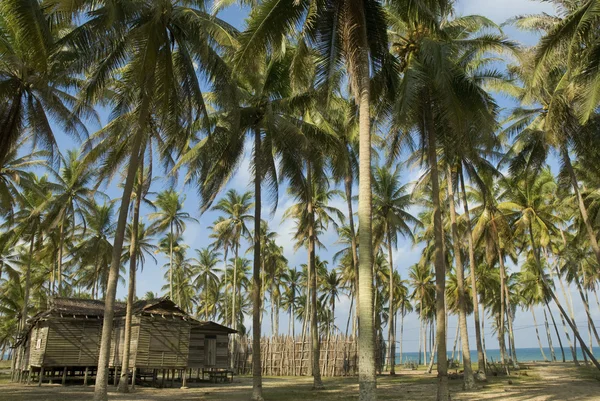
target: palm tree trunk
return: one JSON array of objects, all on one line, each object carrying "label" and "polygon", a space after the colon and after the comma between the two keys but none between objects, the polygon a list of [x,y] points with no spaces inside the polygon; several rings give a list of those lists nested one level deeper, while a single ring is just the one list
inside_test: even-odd
[{"label": "palm tree trunk", "polygon": [[[436,336],[438,364],[438,380],[437,401],[447,401],[449,398],[449,393],[447,369],[446,334],[445,286],[446,271],[443,248],[443,232],[440,199],[439,178],[437,160],[437,153],[436,136],[431,108],[428,108],[424,122],[428,137],[427,148],[432,188],[432,201],[434,221],[435,255],[434,266],[435,266],[436,298]],[[425,107],[432,107],[431,103]]]},{"label": "palm tree trunk", "polygon": [[64,237],[64,223],[65,218],[63,218],[60,225],[59,238],[58,258],[57,262],[58,264],[57,277],[58,287],[57,292],[60,296],[62,288],[62,261],[63,257]]},{"label": "palm tree trunk", "polygon": [[515,344],[514,338],[513,323],[513,314],[510,301],[510,295],[508,289],[508,285],[505,288],[505,300],[507,317],[509,338],[509,343],[511,351],[513,369],[518,369],[518,363]]},{"label": "palm tree trunk", "polygon": [[531,312],[533,319],[534,324],[539,347],[542,355],[545,362],[549,361],[548,360],[544,352],[542,343],[539,335],[539,331],[533,307],[533,305],[530,305],[529,308]]},{"label": "palm tree trunk", "polygon": [[[355,296],[358,301],[358,289],[359,285],[358,281],[359,273],[359,268],[356,234],[353,215],[352,194],[352,183],[353,183],[351,162],[349,162],[348,170],[344,180],[345,188],[345,194],[347,203],[348,211],[349,225],[351,237],[352,263],[352,267],[355,274],[354,282]],[[358,303],[357,301],[355,308],[355,316],[357,316]],[[354,336],[356,333],[352,332]]]},{"label": "palm tree trunk", "polygon": [[447,167],[447,187],[450,211],[452,239],[454,250],[455,266],[457,281],[459,320],[461,342],[461,346],[463,351],[463,363],[464,375],[463,388],[466,390],[472,389],[475,385],[472,369],[470,355],[470,351],[468,335],[466,305],[464,283],[464,266],[462,260],[456,215],[453,183],[452,178],[452,171],[449,164]]},{"label": "palm tree trunk", "polygon": [[[232,282],[233,286],[232,289],[233,293],[232,306],[232,329],[237,330],[236,302],[237,298],[237,269],[239,250],[239,238],[235,245],[234,258],[234,265]],[[236,333],[232,334],[231,351],[231,355],[230,366],[233,370],[234,367],[236,350],[237,350],[236,345],[237,338]]]},{"label": "palm tree trunk", "polygon": [[403,328],[404,314],[405,316],[404,309],[404,304],[402,307],[401,315],[400,334],[400,363],[403,363]]},{"label": "palm tree trunk", "polygon": [[123,357],[121,371],[121,375],[118,386],[118,391],[126,393],[129,392],[128,379],[132,323],[132,314],[136,288],[136,279],[137,245],[139,225],[139,219],[142,195],[143,173],[143,159],[140,164],[138,183],[138,190],[134,205],[130,243],[129,278],[128,293],[126,309],[125,328],[124,338]]},{"label": "palm tree trunk", "polygon": [[391,229],[388,228],[388,242],[389,274],[389,291],[388,331],[389,353],[390,375],[395,375],[395,351],[394,326],[394,286],[393,273],[394,269],[393,264],[392,241]]},{"label": "palm tree trunk", "polygon": [[562,143],[561,148],[561,154],[564,164],[567,169],[575,195],[576,195],[581,216],[584,222],[590,243],[592,249],[599,264],[600,262],[600,247],[596,238],[596,236],[585,205],[583,197],[579,190],[577,178],[570,159],[566,145]]},{"label": "palm tree trunk", "polygon": [[450,359],[454,361],[455,361],[456,347],[457,349],[458,342],[460,335],[460,330],[459,332],[460,326],[461,325],[457,325],[456,329],[455,338],[452,354]]},{"label": "palm tree trunk", "polygon": [[313,389],[320,389],[324,387],[322,382],[320,370],[320,338],[318,330],[317,311],[317,279],[315,253],[314,215],[313,207],[312,180],[312,168],[310,160],[307,160],[307,202],[308,224],[308,254],[309,252],[308,268],[311,277],[310,284],[310,288],[311,298],[310,296],[311,312],[310,326],[312,349],[312,361]]},{"label": "palm tree trunk", "polygon": [[580,343],[585,358],[586,354],[599,371],[600,369],[600,363],[596,359],[581,337],[575,323],[575,319],[571,320],[562,306],[553,289],[547,282],[542,270],[540,257],[535,245],[532,226],[530,221],[529,228],[529,232],[531,244],[538,269],[540,270],[540,277],[544,286],[558,307],[562,315],[573,331],[576,338]]},{"label": "palm tree trunk", "polygon": [[359,256],[359,270],[357,293],[361,295],[357,298],[359,334],[358,338],[359,368],[359,401],[375,401],[377,397],[376,392],[375,337],[373,315],[373,280],[372,267],[373,263],[372,232],[371,151],[370,106],[370,88],[369,61],[366,46],[367,40],[365,20],[357,28],[362,30],[362,36],[365,45],[359,47],[358,51],[359,65],[356,79],[358,83],[357,95],[359,110],[359,193],[358,216],[360,230],[359,235],[359,242],[361,249]]},{"label": "palm tree trunk", "polygon": [[263,401],[262,392],[261,352],[260,348],[261,332],[261,279],[260,275],[261,265],[261,240],[260,236],[261,228],[261,181],[262,177],[261,154],[261,133],[259,128],[254,128],[254,139],[255,191],[254,241],[253,282],[252,290],[253,306],[253,342],[252,346],[253,354],[252,362],[253,366],[253,380],[252,401]]},{"label": "palm tree trunk", "polygon": [[208,287],[208,272],[206,272],[205,275],[205,284],[204,288],[205,298],[205,320],[208,321],[209,319],[209,310],[208,306],[209,302],[208,295],[209,294]]},{"label": "palm tree trunk", "polygon": [[543,307],[542,309],[544,314],[544,319],[547,338],[548,343],[551,355],[552,362],[557,360],[551,337],[551,334],[546,311]]},{"label": "palm tree trunk", "polygon": [[[589,309],[589,305],[588,301],[585,296],[580,282],[576,277],[575,282],[583,304],[587,317],[589,328],[593,333],[595,337],[597,344],[600,345],[600,336],[599,336]],[[593,345],[590,341],[590,348]]]},{"label": "palm tree trunk", "polygon": [[506,298],[505,294],[507,293],[506,288],[506,272],[503,255],[502,251],[501,242],[494,219],[492,217],[492,222],[494,234],[496,238],[497,248],[497,254],[500,266],[500,287],[501,296],[500,311],[499,330],[500,348],[501,362],[504,366],[506,359],[505,336],[505,326],[504,326]]},{"label": "palm tree trunk", "polygon": [[[576,366],[579,366],[576,349],[576,338],[574,342],[571,341],[571,338],[566,326],[565,320],[562,314],[558,314],[560,315],[564,331],[568,341],[572,355],[573,361]],[[567,307],[572,315],[572,308],[566,293],[565,287],[561,276],[557,266],[555,264],[555,269],[557,276],[561,289],[564,298],[567,303]],[[565,240],[563,234],[563,242]],[[554,281],[554,276],[552,276],[552,277]],[[550,272],[552,271],[550,268]]]},{"label": "palm tree trunk", "polygon": [[[227,327],[230,323],[229,322],[229,311],[228,309],[229,307],[227,299],[228,292],[227,287],[227,264],[228,248],[225,244],[224,249],[224,269],[223,267],[225,283],[224,288],[224,296],[225,314],[224,323]],[[233,284],[233,278],[232,280],[232,286]]]},{"label": "palm tree trunk", "polygon": [[348,318],[345,332],[345,336],[348,337],[348,333],[350,325],[350,322],[353,315],[354,301],[354,293],[351,288],[350,293],[350,301],[351,299],[349,310]]},{"label": "palm tree trunk", "polygon": [[[552,321],[559,344],[561,350],[562,356],[562,363],[566,362],[566,359],[564,350],[562,342],[556,323],[555,319],[547,301],[545,301],[545,304]],[[570,343],[570,339],[569,337],[569,341]]]},{"label": "palm tree trunk", "polygon": [[26,326],[27,317],[28,313],[28,307],[31,283],[30,285],[31,270],[34,254],[33,255],[35,240],[35,232],[33,231],[31,235],[30,245],[29,250],[29,256],[26,269],[25,276],[23,303],[21,314],[21,320],[20,329],[24,330]]},{"label": "palm tree trunk", "polygon": [[476,274],[476,267],[473,236],[471,226],[471,222],[467,196],[464,182],[464,178],[462,168],[459,169],[461,187],[463,208],[466,221],[467,238],[468,242],[469,262],[470,274],[472,290],[472,299],[473,301],[476,341],[478,360],[478,379],[484,381],[486,380],[485,369],[485,361],[482,342],[481,326],[480,321]]},{"label": "palm tree trunk", "polygon": [[111,337],[113,325],[115,300],[121,262],[121,256],[127,220],[128,211],[137,170],[139,166],[141,144],[145,132],[144,128],[149,107],[149,101],[148,96],[144,96],[140,108],[140,116],[131,149],[131,155],[124,187],[123,192],[115,236],[106,293],[105,294],[105,306],[97,372],[94,397],[94,401],[107,401],[108,371],[108,366],[110,350]]},{"label": "palm tree trunk", "polygon": [[125,317],[125,340],[123,346],[123,359],[121,367],[121,377],[119,381],[118,391],[125,393],[129,392],[128,380],[129,370],[129,357],[131,346],[131,322],[133,315],[133,303],[135,296],[135,278],[137,257],[137,244],[140,219],[140,209],[142,202],[142,190],[144,166],[143,159],[140,163],[140,170],[138,181],[139,189],[135,201],[133,212],[133,220],[131,224],[131,238],[129,246],[129,288],[127,294],[127,307]]},{"label": "palm tree trunk", "polygon": [[173,294],[173,242],[173,225],[171,221],[170,226],[170,235],[169,248],[170,246],[169,253],[169,287],[170,299],[174,301]]}]

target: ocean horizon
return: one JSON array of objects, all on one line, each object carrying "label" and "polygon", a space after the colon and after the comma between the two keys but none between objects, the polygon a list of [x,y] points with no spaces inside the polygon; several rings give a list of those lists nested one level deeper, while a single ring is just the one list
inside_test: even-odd
[{"label": "ocean horizon", "polygon": [[[545,360],[539,347],[534,348],[516,348],[516,354],[518,362],[544,362]],[[419,356],[419,352],[403,352],[402,357],[398,351],[396,354],[396,365],[401,365],[408,362],[418,362]],[[487,349],[486,351],[488,362],[498,362],[500,359],[500,349]],[[565,361],[573,361],[571,349],[568,346],[564,348]],[[557,362],[563,362],[562,353],[560,347],[554,347]],[[549,347],[544,347],[543,350],[547,361],[553,361]],[[600,347],[595,346],[591,351],[596,358],[600,357]],[[582,350],[579,346],[577,349],[577,357],[578,361],[584,361]],[[472,362],[477,362],[477,350],[471,350],[470,353]],[[453,359],[460,361],[460,355],[458,347]],[[429,363],[430,354],[428,350],[426,364]],[[452,355],[452,351],[447,353],[449,360]]]}]

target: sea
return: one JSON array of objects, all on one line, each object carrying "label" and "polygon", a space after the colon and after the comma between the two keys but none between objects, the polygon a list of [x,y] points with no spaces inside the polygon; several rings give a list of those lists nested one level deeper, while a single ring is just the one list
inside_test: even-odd
[{"label": "sea", "polygon": [[[539,347],[536,348],[516,348],[517,360],[520,362],[545,361]],[[403,352],[402,357],[402,361],[399,353],[396,354],[396,364],[403,364],[409,362],[418,362],[419,357],[418,352]],[[496,362],[500,360],[500,349],[488,349],[486,350],[488,362],[494,361]],[[565,358],[566,361],[573,361],[571,350],[568,346],[564,348]],[[560,347],[554,347],[554,349],[557,361],[562,362],[562,355]],[[550,348],[547,347],[542,349],[548,361],[552,361],[551,356]],[[593,355],[597,358],[600,358],[600,347],[594,347],[592,351]],[[580,362],[584,360],[581,348],[577,347],[577,358]],[[471,350],[471,360],[475,363],[477,360],[477,350]],[[460,360],[459,353],[457,348],[454,359],[458,361]],[[449,359],[452,355],[452,350],[447,354]],[[428,358],[427,363],[429,363],[430,355],[428,351],[427,358]]]}]

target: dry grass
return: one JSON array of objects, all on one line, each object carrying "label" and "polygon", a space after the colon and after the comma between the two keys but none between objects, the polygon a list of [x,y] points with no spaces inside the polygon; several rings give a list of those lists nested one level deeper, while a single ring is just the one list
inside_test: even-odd
[{"label": "dry grass", "polygon": [[[526,364],[518,375],[490,377],[488,383],[479,383],[477,390],[468,392],[461,391],[461,380],[450,380],[450,386],[453,400],[471,401],[480,400],[499,401],[503,400],[518,401],[532,400],[541,401],[575,400],[579,401],[596,400],[600,399],[600,376],[593,369],[584,367],[578,368],[571,364]],[[349,401],[358,399],[358,386],[356,378],[324,378],[325,390],[315,391],[311,390],[312,378],[302,377],[265,377],[263,382],[265,399],[276,401],[305,401],[310,400]],[[159,389],[139,386],[135,393],[121,394],[111,391],[109,399],[122,401],[211,400],[249,400],[252,384],[252,377],[236,377],[235,382],[230,384],[197,384],[188,389],[171,388]],[[428,375],[422,371],[401,371],[395,378],[385,375],[378,377],[378,400],[434,400],[436,391],[436,374]],[[90,399],[93,388],[79,385],[65,386],[44,384],[43,387],[19,385],[12,383],[0,382],[0,400],[23,401],[69,401]]]}]

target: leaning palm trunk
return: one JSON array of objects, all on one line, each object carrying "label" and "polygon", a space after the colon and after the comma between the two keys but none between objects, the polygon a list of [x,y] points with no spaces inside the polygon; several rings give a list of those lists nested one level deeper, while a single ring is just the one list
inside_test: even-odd
[{"label": "leaning palm trunk", "polygon": [[312,169],[310,161],[307,161],[307,202],[308,224],[308,251],[309,255],[308,266],[309,273],[311,277],[310,282],[310,290],[311,294],[310,298],[311,310],[310,326],[312,349],[312,363],[313,385],[314,390],[323,388],[320,370],[320,341],[318,329],[317,312],[317,278],[315,262],[315,245],[314,222],[312,183]]},{"label": "leaning palm trunk", "polygon": [[540,276],[542,284],[550,295],[557,306],[561,314],[573,331],[575,337],[580,343],[584,357],[588,356],[597,369],[600,370],[600,364],[596,359],[581,337],[577,328],[574,317],[571,319],[567,314],[555,293],[553,289],[546,280],[542,270],[539,251],[536,246],[534,239],[532,226],[530,221],[529,228],[529,236],[530,244],[532,248],[536,264],[540,272]]},{"label": "leaning palm trunk", "polygon": [[556,361],[557,360],[555,350],[552,341],[549,324],[548,321],[546,310],[542,308],[544,315],[544,321],[547,339],[548,344],[550,351],[552,361]]},{"label": "leaning palm trunk", "polygon": [[390,375],[395,375],[395,349],[394,326],[394,318],[395,314],[394,309],[394,294],[393,271],[393,262],[391,230],[388,228],[388,249],[389,267],[390,271],[389,276],[389,296],[388,327],[389,356]]},{"label": "leaning palm trunk", "polygon": [[591,247],[597,259],[598,263],[600,263],[600,248],[587,210],[582,196],[579,190],[578,181],[569,156],[568,150],[564,144],[561,148],[561,154],[563,162],[567,169],[573,189],[577,198],[578,205],[580,213],[585,225]]},{"label": "leaning palm trunk", "polygon": [[64,227],[65,221],[64,223],[65,218],[63,218],[60,225],[59,238],[58,258],[57,261],[58,266],[57,267],[57,271],[58,285],[57,294],[60,295],[62,288],[62,271],[63,259],[64,237]]},{"label": "leaning palm trunk", "polygon": [[103,323],[95,388],[94,401],[103,401],[107,400],[108,373],[108,364],[113,323],[116,292],[118,282],[119,270],[121,263],[121,256],[127,220],[128,211],[132,192],[136,174],[139,165],[141,144],[144,133],[144,129],[149,109],[149,103],[148,94],[142,98],[142,103],[140,107],[140,116],[137,129],[132,144],[130,162],[128,166],[126,179],[123,192],[115,236],[112,256],[108,279],[107,288],[105,295],[105,306]]},{"label": "leaning palm trunk", "polygon": [[500,347],[501,363],[506,364],[505,332],[505,324],[504,326],[505,318],[506,296],[506,271],[504,263],[504,255],[502,251],[501,242],[494,220],[492,220],[492,223],[496,239],[498,246],[497,250],[498,258],[500,266],[500,289],[501,295],[500,308],[499,331]]},{"label": "leaning palm trunk", "polygon": [[260,348],[261,332],[261,279],[260,275],[261,265],[260,261],[261,259],[260,229],[261,223],[261,180],[262,176],[260,148],[261,148],[261,134],[260,129],[255,128],[254,137],[255,141],[254,148],[255,179],[254,181],[255,187],[254,246],[253,277],[252,300],[253,298],[253,342],[252,346],[253,354],[252,363],[253,381],[252,400],[259,401],[263,401],[262,392],[261,352]]},{"label": "leaning palm trunk", "polygon": [[143,174],[143,164],[141,163],[138,183],[139,187],[134,206],[132,224],[130,246],[129,275],[128,296],[126,309],[125,328],[123,354],[121,376],[119,380],[118,391],[123,392],[129,392],[128,382],[128,378],[131,336],[133,303],[135,298],[136,278],[136,264],[137,244],[139,224],[139,218],[142,194]]},{"label": "leaning palm trunk", "polygon": [[535,328],[536,334],[537,339],[541,354],[545,362],[549,361],[548,360],[544,352],[539,333],[536,317],[534,312],[533,305],[530,305],[530,310],[532,315]]},{"label": "leaning palm trunk", "polygon": [[[559,344],[561,350],[562,358],[562,363],[566,362],[566,360],[564,348],[562,342],[555,319],[547,301],[545,299],[545,305],[551,318],[554,328]],[[570,343],[570,339],[569,337],[569,341]]]},{"label": "leaning palm trunk", "polygon": [[[575,280],[577,288],[581,298],[587,317],[589,329],[592,331],[595,337],[597,344],[600,345],[600,337],[596,328],[589,309],[589,304],[588,300],[584,294],[581,284],[577,277]],[[592,347],[592,343],[590,340],[590,347]]]},{"label": "leaning palm trunk", "polygon": [[463,354],[463,361],[464,377],[463,388],[467,390],[471,389],[475,386],[471,363],[467,324],[465,292],[464,285],[464,267],[462,262],[462,258],[456,218],[456,213],[454,201],[454,192],[452,178],[452,170],[448,164],[447,179],[448,183],[447,187],[450,209],[452,240],[454,249],[455,265],[457,281],[458,298],[459,320],[461,343]]},{"label": "leaning palm trunk", "polygon": [[469,264],[472,290],[472,294],[474,313],[476,341],[478,360],[478,379],[484,381],[486,380],[485,369],[485,356],[484,356],[480,321],[476,275],[475,276],[476,267],[473,236],[471,228],[471,222],[463,174],[461,168],[460,173],[460,178],[464,215],[466,219],[466,224],[468,245],[469,257]]},{"label": "leaning palm trunk", "polygon": [[436,134],[434,128],[434,123],[432,114],[432,105],[426,103],[426,106],[428,115],[424,118],[425,127],[428,137],[428,159],[430,170],[432,192],[435,248],[435,258],[434,262],[435,270],[436,294],[436,338],[437,348],[438,382],[437,401],[448,401],[449,395],[447,368],[446,335],[445,285],[446,273],[443,248],[443,232],[440,199],[439,179],[436,149]]}]

